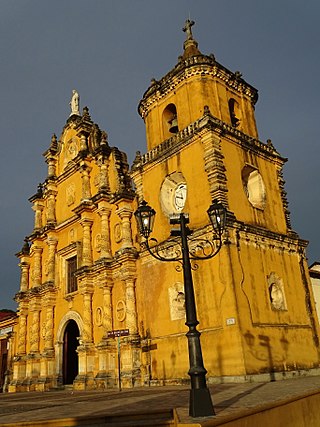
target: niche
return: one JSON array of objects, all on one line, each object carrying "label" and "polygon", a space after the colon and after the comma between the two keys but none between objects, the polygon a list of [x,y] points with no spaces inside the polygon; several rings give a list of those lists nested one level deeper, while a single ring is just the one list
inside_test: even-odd
[{"label": "niche", "polygon": [[264,183],[262,177],[257,169],[247,164],[242,171],[242,181],[244,190],[247,197],[252,206],[258,209],[263,210],[266,204],[266,191]]},{"label": "niche", "polygon": [[175,105],[171,103],[164,109],[163,114],[163,118],[164,136],[166,137],[170,137],[172,133],[173,134],[177,133],[179,131],[178,124],[177,110]]},{"label": "niche", "polygon": [[231,98],[230,98],[228,102],[229,107],[229,111],[231,123],[233,127],[239,127],[240,125],[240,110],[238,102],[235,99]]}]

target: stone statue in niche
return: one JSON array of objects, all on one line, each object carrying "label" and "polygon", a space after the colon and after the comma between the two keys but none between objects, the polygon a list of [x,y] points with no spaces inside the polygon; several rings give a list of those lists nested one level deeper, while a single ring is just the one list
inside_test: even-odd
[{"label": "stone statue in niche", "polygon": [[98,253],[102,252],[101,251],[101,249],[102,241],[101,234],[97,234],[95,240],[95,248]]},{"label": "stone statue in niche", "polygon": [[78,92],[75,90],[73,90],[72,93],[72,95],[70,103],[71,111],[70,116],[75,115],[81,116],[80,115],[79,104],[80,98]]},{"label": "stone statue in niche", "polygon": [[273,271],[268,277],[268,281],[269,295],[271,305],[274,310],[287,310],[285,295],[283,287],[282,279],[277,276]]},{"label": "stone statue in niche", "polygon": [[282,291],[279,285],[275,283],[273,283],[270,287],[270,297],[272,306],[277,310],[283,310],[285,309],[284,302],[284,296]]},{"label": "stone statue in niche", "polygon": [[122,239],[122,230],[121,225],[120,223],[116,223],[114,227],[114,232],[115,240],[118,244]]},{"label": "stone statue in niche", "polygon": [[99,147],[101,142],[101,131],[98,126],[97,124],[94,124],[92,128],[91,135],[91,140],[92,148],[95,149]]},{"label": "stone statue in niche", "polygon": [[75,203],[75,184],[73,183],[69,185],[66,190],[66,197],[67,205],[70,206]]},{"label": "stone statue in niche", "polygon": [[72,243],[75,241],[75,230],[72,228],[69,233],[69,242]]},{"label": "stone statue in niche", "polygon": [[170,314],[171,320],[174,320],[185,319],[185,297],[183,284],[181,282],[177,282],[172,286],[168,289],[169,296],[170,310]]}]

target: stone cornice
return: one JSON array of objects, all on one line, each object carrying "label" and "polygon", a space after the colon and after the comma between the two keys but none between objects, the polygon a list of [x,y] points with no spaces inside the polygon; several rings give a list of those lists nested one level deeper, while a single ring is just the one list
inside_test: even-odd
[{"label": "stone cornice", "polygon": [[250,98],[253,104],[255,104],[258,98],[258,90],[243,80],[240,73],[233,73],[215,60],[214,56],[198,55],[183,59],[181,59],[173,69],[158,81],[153,80],[151,85],[144,94],[142,99],[139,104],[138,109],[139,114],[144,118],[147,114],[151,105],[167,95],[168,93],[172,91],[183,81],[197,75],[214,77],[224,82],[224,84],[240,93],[243,93]]},{"label": "stone cornice", "polygon": [[132,167],[132,171],[138,169],[147,164],[151,164],[179,151],[185,146],[189,144],[193,137],[209,130],[215,131],[221,135],[227,135],[233,138],[234,142],[261,155],[275,159],[279,159],[280,163],[284,163],[287,159],[281,157],[274,147],[270,142],[266,144],[244,133],[232,126],[211,115],[210,112],[206,112],[203,117],[192,123],[182,130],[172,136],[155,147],[144,155],[139,154],[138,152]]},{"label": "stone cornice", "polygon": [[237,221],[230,227],[237,231],[239,240],[248,242],[248,244],[263,244],[270,245],[275,248],[279,250],[284,250],[291,253],[298,253],[302,255],[308,244],[306,240],[299,238],[298,234],[293,231],[289,231],[287,234],[280,233],[251,224],[247,224]]},{"label": "stone cornice", "polygon": [[[228,211],[228,217],[227,226],[223,236],[223,244],[236,244],[240,241],[250,245],[269,246],[280,251],[284,251],[289,253],[303,255],[308,243],[308,241],[299,238],[298,234],[292,231],[286,234],[280,233],[258,226],[237,221],[233,213]],[[210,240],[212,233],[211,225],[207,224],[207,225],[192,230],[192,238],[189,239],[191,243],[193,237],[195,240],[205,236]],[[139,257],[154,261],[146,248],[142,245],[139,251]],[[169,238],[159,243],[164,248],[169,248],[176,242],[176,238],[168,237]],[[177,245],[181,244],[178,240]]]},{"label": "stone cornice", "polygon": [[37,297],[41,297],[49,292],[53,297],[57,291],[56,286],[55,288],[54,282],[46,282],[41,285],[42,286],[33,287],[24,292],[20,291],[15,295],[14,300],[17,302],[25,301],[29,301],[33,298]]}]

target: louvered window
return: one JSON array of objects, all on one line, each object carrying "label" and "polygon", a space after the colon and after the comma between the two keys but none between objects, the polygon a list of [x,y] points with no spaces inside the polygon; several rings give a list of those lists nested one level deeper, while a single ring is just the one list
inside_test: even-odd
[{"label": "louvered window", "polygon": [[77,256],[76,256],[69,258],[67,261],[67,292],[70,293],[75,292],[77,289],[77,279],[75,273],[77,269]]}]

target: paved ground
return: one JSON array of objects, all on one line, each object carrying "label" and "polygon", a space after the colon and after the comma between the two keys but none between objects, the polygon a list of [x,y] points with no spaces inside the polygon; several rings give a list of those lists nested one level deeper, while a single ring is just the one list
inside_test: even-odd
[{"label": "paved ground", "polygon": [[[39,421],[68,418],[85,417],[93,419],[96,417],[109,416],[114,418],[116,415],[134,418],[135,414],[153,414],[158,413],[168,414],[172,409],[176,408],[180,422],[188,424],[205,421],[192,419],[188,415],[189,388],[184,386],[140,388],[120,391],[113,390],[76,392],[68,391],[55,391],[42,393],[32,392],[28,393],[0,394],[0,427],[13,422],[20,426],[24,422],[35,423]],[[216,414],[214,418],[218,426],[223,420],[238,416],[246,412],[251,412],[275,403],[296,398],[303,395],[315,393],[320,391],[320,376],[313,376],[266,383],[242,383],[222,384],[210,386],[210,390]]]}]

